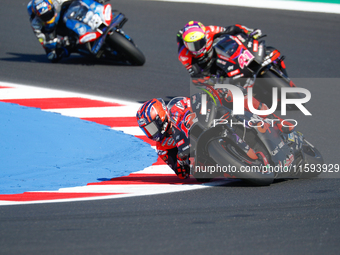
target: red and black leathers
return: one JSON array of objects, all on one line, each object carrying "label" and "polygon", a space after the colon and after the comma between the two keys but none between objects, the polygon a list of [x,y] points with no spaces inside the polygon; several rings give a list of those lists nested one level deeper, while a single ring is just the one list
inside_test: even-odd
[{"label": "red and black leathers", "polygon": [[[207,26],[205,34],[207,42],[205,52],[197,56],[194,55],[185,47],[182,36],[183,32],[182,29],[178,31],[177,35],[178,55],[179,60],[185,67],[190,74],[193,79],[200,78],[208,76],[215,76],[226,75],[224,74],[220,74],[215,62],[216,57],[213,48],[213,43],[216,38],[223,34],[235,35],[243,33],[248,35],[255,30],[241,25],[237,24],[228,27],[214,26]],[[287,76],[285,65],[282,59],[276,59],[280,57],[280,53],[276,49],[272,47],[267,47],[266,55],[270,56],[272,61],[277,61],[280,68],[283,73]]]},{"label": "red and black leathers", "polygon": [[[170,101],[167,107],[168,116],[171,122],[171,129],[168,130],[166,136],[160,141],[156,143],[156,146],[159,157],[173,169],[179,178],[184,179],[189,177],[190,171],[190,146],[191,148],[190,139],[190,129],[194,122],[197,113],[193,113],[191,106],[191,99],[187,97],[176,97]],[[254,151],[249,146],[247,155],[251,157],[257,158]],[[230,116],[230,110],[222,106],[223,114]],[[219,97],[219,95],[214,95],[214,97]],[[215,94],[219,94],[215,90]],[[197,107],[197,100],[195,100]],[[197,94],[198,97],[201,94]]]},{"label": "red and black leathers", "polygon": [[156,143],[157,152],[160,158],[173,169],[179,178],[183,179],[188,178],[190,173],[189,164],[190,143],[189,132],[190,127],[187,119],[191,112],[190,107],[190,99],[185,97],[177,97],[171,101],[168,107],[167,111],[171,122],[171,129],[168,129],[166,134],[164,138],[160,141]]},{"label": "red and black leathers", "polygon": [[[179,178],[184,179],[189,177],[190,173],[190,163],[189,159],[190,155],[190,129],[194,121],[196,114],[192,111],[190,98],[186,97],[176,97],[170,101],[167,107],[167,113],[171,123],[171,128],[167,130],[164,138],[156,144],[157,153],[162,160],[172,168]],[[223,102],[230,103],[227,101],[231,100],[232,96],[222,90],[217,91],[212,89],[210,90],[214,97]],[[257,157],[252,149],[250,147],[247,156],[253,157]],[[266,107],[265,105],[257,102],[259,107]],[[282,125],[278,123],[277,125],[282,132]],[[222,107],[226,111],[229,113],[228,108]]]}]

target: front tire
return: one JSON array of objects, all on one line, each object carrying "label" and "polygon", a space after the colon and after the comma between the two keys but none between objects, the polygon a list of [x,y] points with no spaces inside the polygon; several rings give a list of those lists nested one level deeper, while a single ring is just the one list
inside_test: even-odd
[{"label": "front tire", "polygon": [[[254,87],[254,92],[256,100],[257,98],[261,102],[266,104],[270,108],[272,105],[272,88],[274,87],[278,88],[277,93],[278,102],[277,109],[281,109],[281,88],[291,88],[289,81],[284,78],[274,71],[270,69],[256,79]],[[303,94],[299,93],[287,93],[287,98],[291,99],[295,99],[304,98]],[[294,105],[287,105],[288,110],[297,110],[298,108]]]},{"label": "front tire", "polygon": [[[210,156],[220,167],[227,166],[227,170],[229,166],[236,167],[237,172],[228,173],[234,177],[242,180],[252,185],[257,186],[268,186],[273,182],[274,178],[274,173],[262,173],[261,171],[245,172],[240,171],[242,167],[251,167],[255,170],[262,170],[262,162],[259,160],[253,160],[246,156],[244,152],[240,150],[229,140],[220,139],[218,140],[214,140],[209,143],[207,148]],[[251,169],[247,168],[245,169]]]},{"label": "front tire", "polygon": [[114,31],[111,35],[107,36],[106,41],[111,47],[115,49],[127,59],[131,64],[136,66],[140,66],[144,65],[145,61],[145,57],[143,53],[131,42],[129,40],[119,33],[115,32]]},{"label": "front tire", "polygon": [[[304,152],[305,162],[307,164],[316,166],[318,165],[322,165],[324,162],[323,158],[320,152],[312,145],[307,141],[305,139],[304,142],[302,146],[303,154]],[[313,171],[315,172],[307,171],[303,171],[300,177],[301,178],[311,178],[316,177],[322,173],[319,171]]]}]

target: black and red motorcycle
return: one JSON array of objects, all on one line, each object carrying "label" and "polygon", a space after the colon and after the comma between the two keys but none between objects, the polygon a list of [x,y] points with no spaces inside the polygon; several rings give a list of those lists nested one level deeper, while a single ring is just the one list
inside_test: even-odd
[{"label": "black and red motorcycle", "polygon": [[[253,185],[270,185],[275,179],[298,178],[306,178],[315,177],[321,173],[318,168],[322,169],[323,163],[323,158],[319,151],[310,143],[306,140],[302,133],[295,131],[288,134],[281,132],[279,128],[272,121],[261,118],[248,112],[243,115],[233,115],[231,110],[219,104],[218,100],[215,100],[208,95],[203,93],[199,93],[191,96],[191,104],[192,112],[185,117],[184,124],[190,129],[191,159],[191,173],[197,180],[204,181],[217,177],[226,177],[242,179],[247,182]],[[204,111],[201,109],[204,104]]]},{"label": "black and red motorcycle", "polygon": [[[225,77],[230,77],[236,84],[239,79],[242,87],[253,87],[253,96],[261,102],[265,103],[269,106],[272,105],[272,88],[278,88],[278,100],[280,100],[280,89],[286,87],[295,87],[295,85],[288,76],[283,63],[284,56],[275,48],[266,46],[265,41],[260,39],[265,36],[255,39],[244,34],[239,34],[234,36],[226,34],[215,39],[214,42],[213,47],[216,54],[216,64],[219,74]],[[287,98],[305,98],[304,94],[298,93],[288,93]]]}]

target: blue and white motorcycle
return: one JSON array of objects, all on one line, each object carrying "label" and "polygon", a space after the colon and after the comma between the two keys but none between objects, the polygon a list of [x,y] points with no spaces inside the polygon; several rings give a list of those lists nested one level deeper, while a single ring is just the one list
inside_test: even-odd
[{"label": "blue and white motorcycle", "polygon": [[83,55],[92,56],[96,58],[104,59],[127,63],[139,66],[145,64],[145,57],[133,41],[122,29],[127,20],[124,14],[116,10],[112,10],[111,4],[101,4],[92,0],[77,0],[71,2],[64,12],[62,25],[57,33],[67,37],[73,46],[72,52],[73,51]]}]

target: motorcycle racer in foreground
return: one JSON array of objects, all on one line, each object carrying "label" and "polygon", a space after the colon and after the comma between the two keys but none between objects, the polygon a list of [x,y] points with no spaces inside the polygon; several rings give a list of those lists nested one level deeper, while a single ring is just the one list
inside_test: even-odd
[{"label": "motorcycle racer in foreground", "polygon": [[[190,110],[190,98],[182,97],[176,101],[175,105],[169,106],[167,107],[163,99],[159,98],[152,99],[144,103],[137,112],[136,117],[139,126],[148,138],[156,141],[156,147],[158,156],[169,166],[172,168],[179,178],[184,179],[189,177],[190,171],[189,162],[190,140],[188,130],[182,130],[176,123],[180,124]],[[177,116],[170,115],[173,106],[180,110],[177,114]]]},{"label": "motorcycle racer in foreground", "polygon": [[[136,115],[137,121],[139,126],[148,138],[156,141],[156,147],[158,156],[169,166],[172,168],[179,178],[184,179],[188,178],[190,174],[190,128],[194,123],[196,114],[192,110],[191,98],[197,105],[197,99],[203,93],[197,93],[190,98],[186,97],[174,97],[166,107],[164,100],[160,98],[154,98],[144,103],[138,110]],[[231,117],[231,111],[226,107],[220,105],[219,110],[220,113],[218,117],[222,119]],[[247,155],[254,159],[258,159],[254,151],[251,147],[244,143],[244,146],[248,151]],[[219,97],[216,93],[213,97]]]}]

